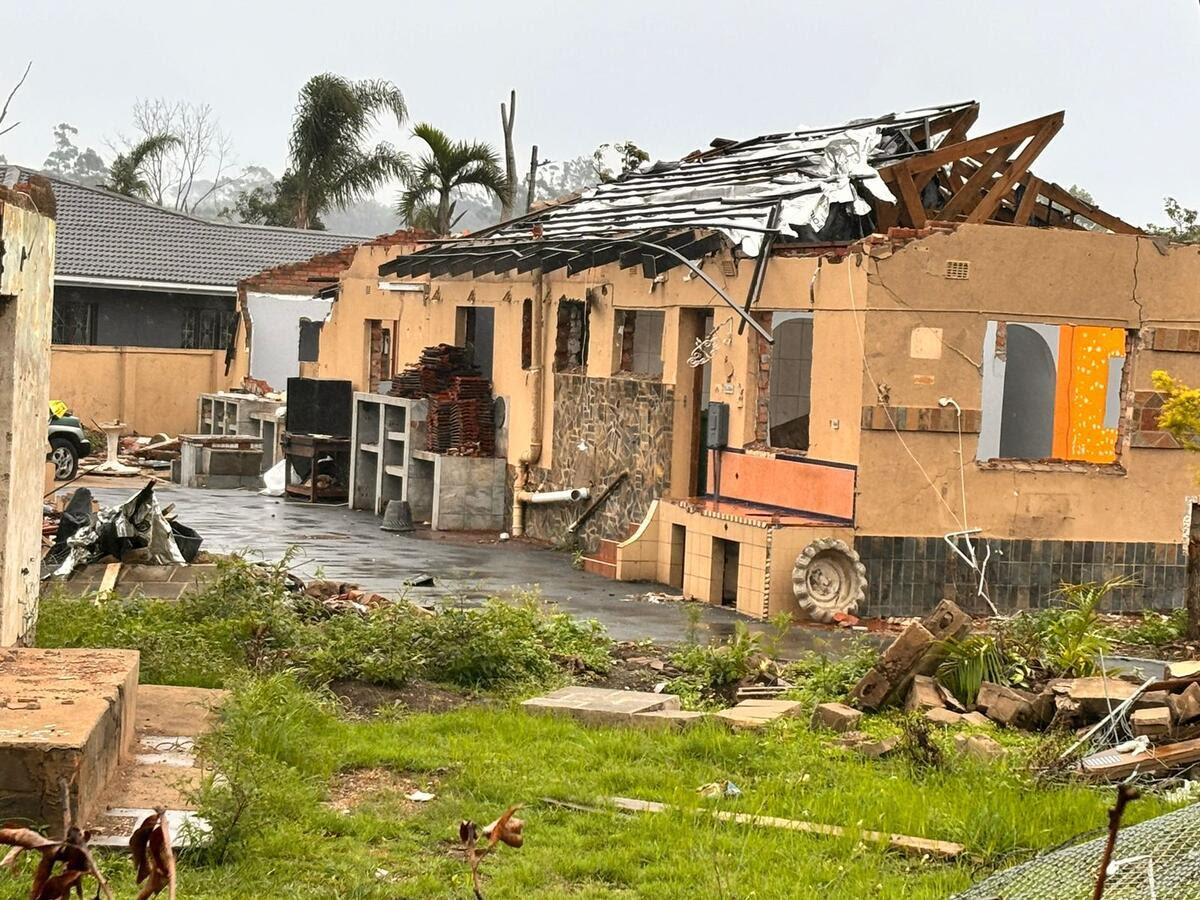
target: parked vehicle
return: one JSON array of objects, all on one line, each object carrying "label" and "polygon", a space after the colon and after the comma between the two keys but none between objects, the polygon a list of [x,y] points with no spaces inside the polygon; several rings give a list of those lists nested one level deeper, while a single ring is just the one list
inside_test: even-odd
[{"label": "parked vehicle", "polygon": [[73,416],[62,401],[52,401],[50,407],[48,437],[50,448],[47,458],[54,464],[54,476],[56,480],[63,481],[74,478],[78,468],[78,460],[91,454],[92,447],[80,420]]}]

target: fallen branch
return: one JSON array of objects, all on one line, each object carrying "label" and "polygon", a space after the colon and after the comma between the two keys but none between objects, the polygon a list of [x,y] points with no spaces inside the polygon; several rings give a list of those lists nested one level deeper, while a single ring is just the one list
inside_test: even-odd
[{"label": "fallen branch", "polygon": [[1092,900],[1102,900],[1109,868],[1122,816],[1125,808],[1130,801],[1137,798],[1138,792],[1126,784],[1121,784],[1118,788],[1116,803],[1109,813],[1108,835],[1102,856]]},{"label": "fallen branch", "polygon": [[[957,843],[926,839],[917,837],[873,831],[859,831],[838,826],[776,817],[732,812],[721,810],[697,810],[702,814],[707,813],[717,820],[766,827],[770,827],[832,837],[859,837],[863,840],[887,845],[889,849],[912,855],[932,857],[947,860],[955,859],[966,851],[964,846]],[[667,812],[677,808],[662,803],[618,797],[613,797],[606,800],[609,805],[625,811],[658,813]]]}]

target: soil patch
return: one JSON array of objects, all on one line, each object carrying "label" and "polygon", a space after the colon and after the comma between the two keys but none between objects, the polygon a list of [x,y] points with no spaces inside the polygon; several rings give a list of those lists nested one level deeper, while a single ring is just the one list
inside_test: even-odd
[{"label": "soil patch", "polygon": [[336,773],[331,780],[326,803],[330,808],[346,813],[350,812],[365,804],[375,804],[386,803],[390,810],[398,807],[405,812],[412,812],[422,805],[421,801],[408,798],[419,792],[436,794],[437,780],[431,776],[412,773],[397,772],[386,768],[374,767],[348,770]]},{"label": "soil patch", "polygon": [[613,663],[610,671],[587,682],[588,686],[650,692],[658,685],[682,674],[669,662],[670,649],[666,647],[629,642],[620,642],[613,646]]},{"label": "soil patch", "polygon": [[459,708],[478,701],[477,699],[452,689],[424,681],[414,681],[402,687],[391,687],[376,685],[354,680],[335,680],[330,685],[331,690],[340,698],[350,711],[360,715],[371,716],[385,709],[400,708],[407,711],[425,713],[440,713]]}]

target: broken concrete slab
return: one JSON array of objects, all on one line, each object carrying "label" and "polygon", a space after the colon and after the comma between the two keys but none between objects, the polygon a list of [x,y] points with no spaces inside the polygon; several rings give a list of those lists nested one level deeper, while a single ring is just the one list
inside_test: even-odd
[{"label": "broken concrete slab", "polygon": [[554,691],[546,695],[523,701],[522,706],[527,712],[556,715],[565,715],[593,724],[629,724],[632,716],[638,713],[680,708],[680,699],[676,695],[578,686],[571,686]]},{"label": "broken concrete slab", "polygon": [[900,741],[899,736],[891,736],[880,739],[863,741],[853,746],[854,751],[870,759],[879,759],[891,754],[898,748]]},{"label": "broken concrete slab", "polygon": [[921,622],[922,626],[938,641],[959,640],[966,636],[971,626],[971,617],[950,600],[943,599]]},{"label": "broken concrete slab", "polygon": [[684,730],[694,726],[707,719],[708,715],[702,712],[678,709],[663,709],[632,714],[631,721],[633,725],[650,730]]},{"label": "broken concrete slab", "polygon": [[992,762],[1003,758],[1007,753],[1006,749],[994,739],[986,735],[976,734],[960,734],[955,737],[955,746],[959,753],[983,762]]},{"label": "broken concrete slab", "polygon": [[1096,721],[1110,714],[1113,708],[1136,694],[1138,690],[1138,686],[1121,679],[1097,676],[1083,678],[1059,680],[1051,683],[1049,688],[1056,693],[1064,692],[1078,707],[1078,715],[1085,721]]},{"label": "broken concrete slab", "polygon": [[802,712],[802,704],[795,701],[773,700],[745,700],[730,708],[721,710],[714,714],[714,718],[720,719],[736,729],[759,729],[781,718],[796,716]]},{"label": "broken concrete slab", "polygon": [[924,675],[918,675],[913,678],[905,704],[905,710],[914,711],[945,708],[946,704],[939,686],[932,677]]},{"label": "broken concrete slab", "polygon": [[1200,717],[1200,684],[1194,683],[1178,693],[1168,695],[1167,702],[1176,724],[1187,724]]},{"label": "broken concrete slab", "polygon": [[1134,710],[1130,716],[1130,725],[1134,735],[1139,736],[1159,737],[1169,735],[1172,723],[1170,710],[1166,707],[1157,707],[1138,710]]},{"label": "broken concrete slab", "polygon": [[977,696],[976,705],[991,720],[1005,726],[1030,730],[1040,728],[1048,723],[1053,712],[1053,696],[1048,692],[1038,694],[984,681]]},{"label": "broken concrete slab", "polygon": [[925,709],[924,718],[935,726],[942,727],[953,727],[963,724],[963,715],[942,707]]},{"label": "broken concrete slab", "polygon": [[120,763],[133,752],[136,693],[140,655],[133,650],[47,649],[22,648],[0,651],[0,695],[6,701],[0,705],[0,793],[5,797],[4,816],[40,822],[62,822],[59,778],[67,778],[80,820],[86,821],[99,809],[104,794]]},{"label": "broken concrete slab", "polygon": [[962,715],[963,724],[975,727],[980,727],[995,728],[995,723],[982,713],[976,710],[972,710]]},{"label": "broken concrete slab", "polygon": [[814,711],[813,726],[829,729],[841,733],[850,732],[862,718],[862,712],[842,703],[831,702],[819,704]]},{"label": "broken concrete slab", "polygon": [[943,649],[945,640],[961,638],[970,628],[970,618],[951,601],[943,600],[924,620],[910,624],[883,653],[877,665],[861,679],[851,692],[851,698],[864,709],[877,709],[890,703],[900,702],[905,696],[914,677],[918,675],[932,675],[944,654]]},{"label": "broken concrete slab", "polygon": [[1183,661],[1176,661],[1168,663],[1165,670],[1165,677],[1169,679],[1194,678],[1200,677],[1200,660],[1185,660]]}]

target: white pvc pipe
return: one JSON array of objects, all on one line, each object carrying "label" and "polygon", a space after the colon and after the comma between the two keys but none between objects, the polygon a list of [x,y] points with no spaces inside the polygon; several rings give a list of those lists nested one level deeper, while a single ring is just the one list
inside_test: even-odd
[{"label": "white pvc pipe", "polygon": [[516,494],[519,502],[535,504],[548,504],[574,502],[588,499],[591,491],[586,486],[555,491],[543,492],[529,492],[523,491]]}]

